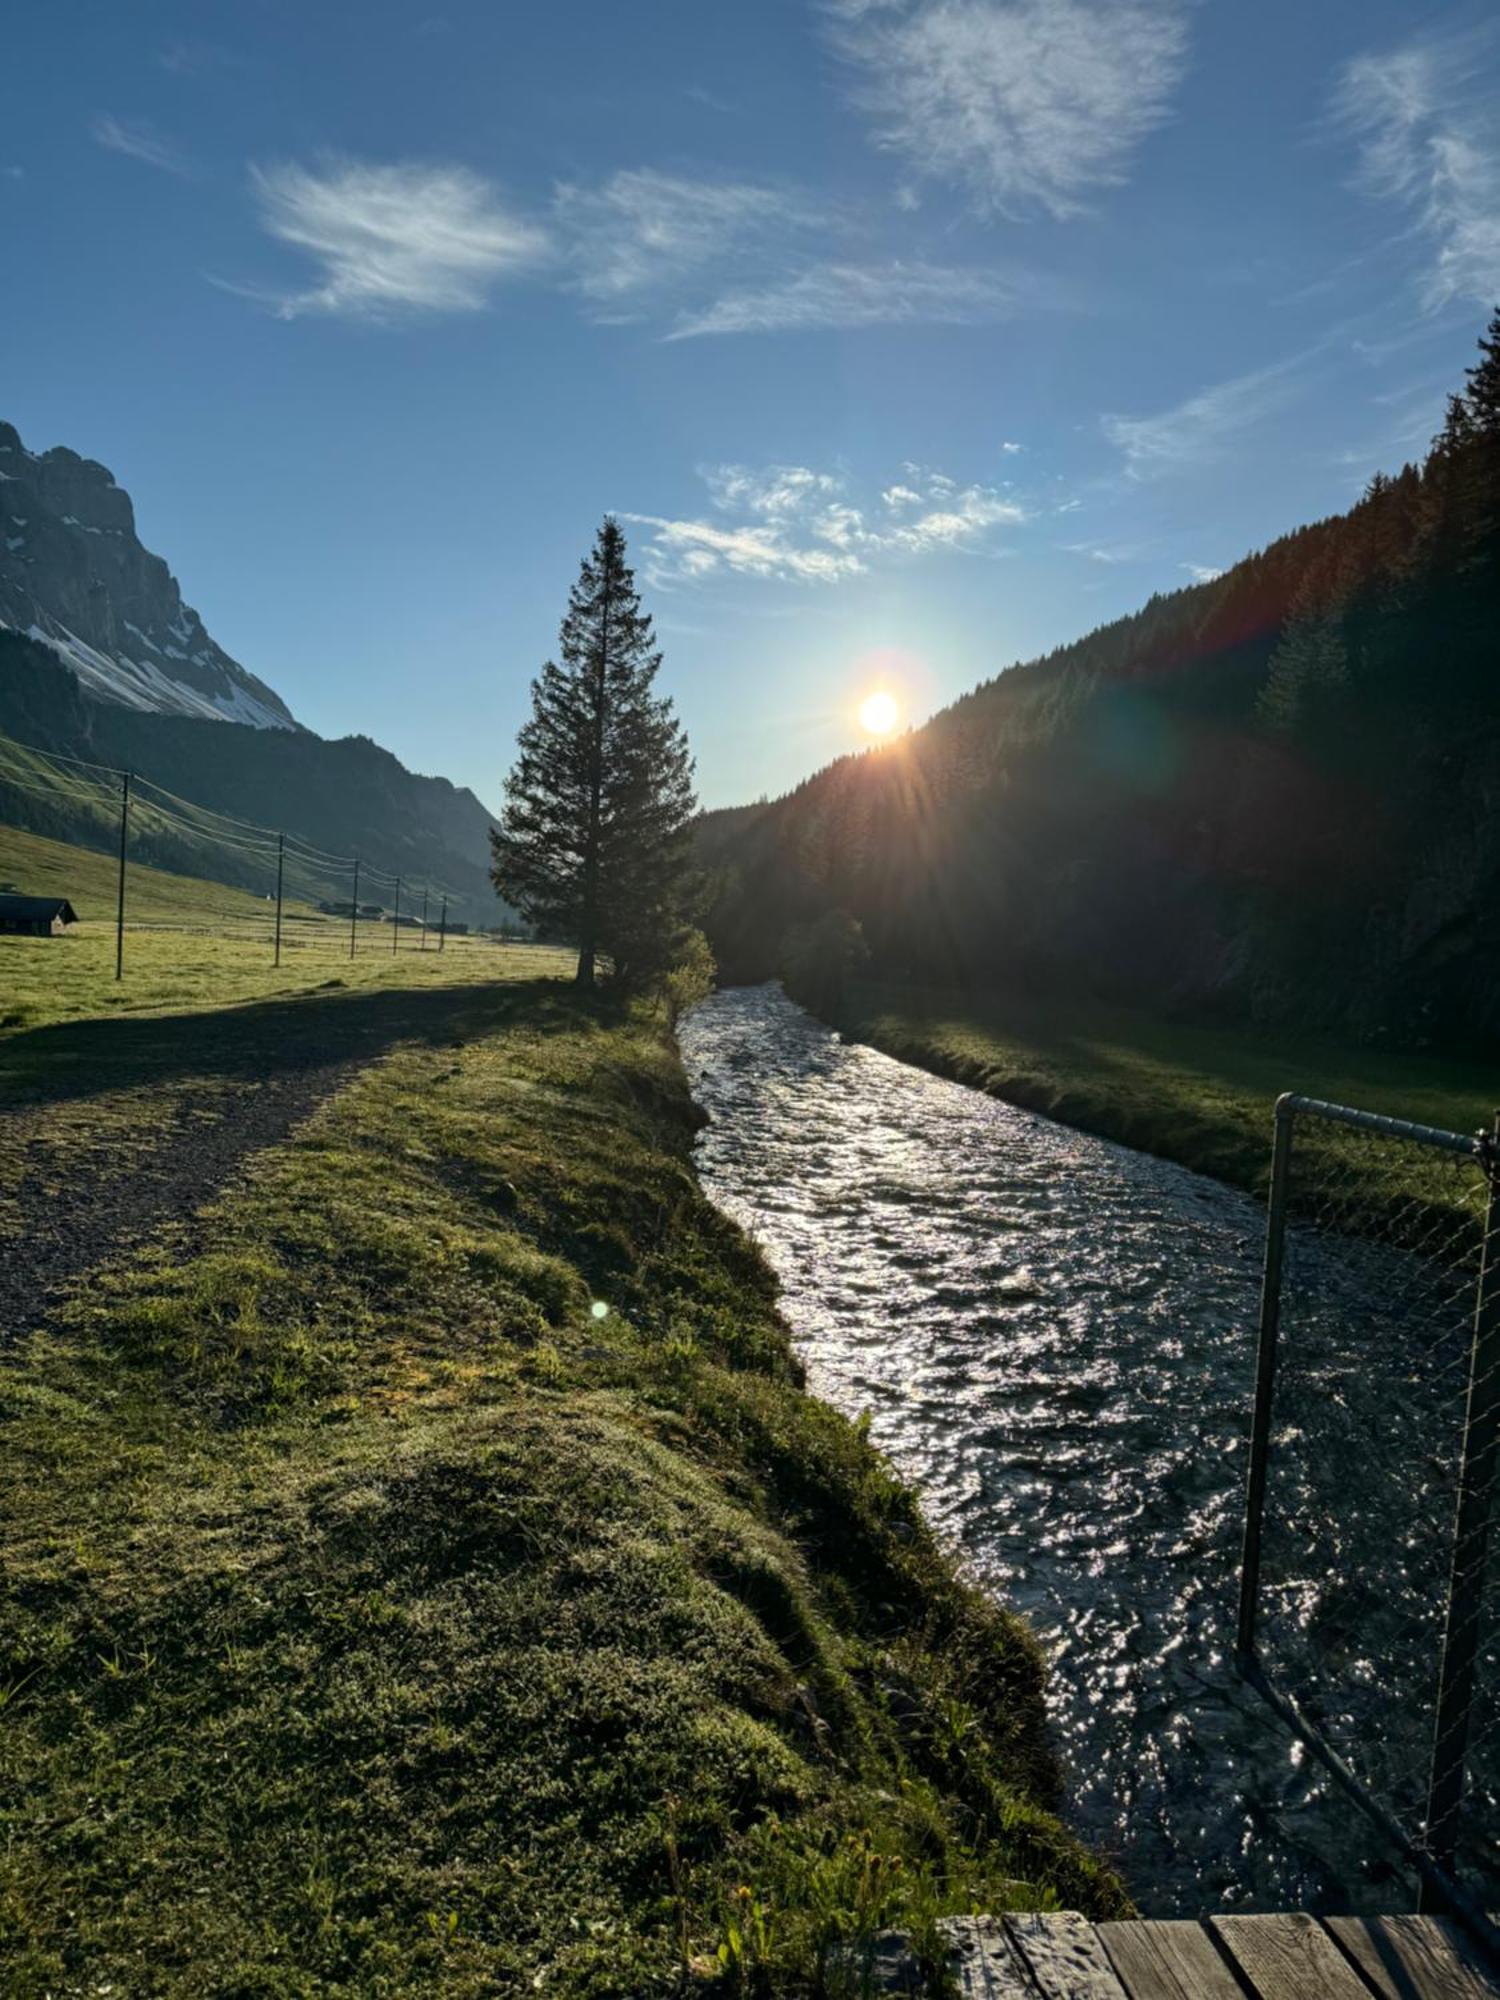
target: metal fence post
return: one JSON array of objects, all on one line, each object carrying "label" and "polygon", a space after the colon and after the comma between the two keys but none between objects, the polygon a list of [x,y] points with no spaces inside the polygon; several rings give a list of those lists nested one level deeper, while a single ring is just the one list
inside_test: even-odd
[{"label": "metal fence post", "polygon": [[[1488,1187],[1469,1379],[1450,1584],[1445,1624],[1427,1814],[1427,1847],[1436,1866],[1451,1875],[1456,1854],[1468,1748],[1500,1426],[1500,1171],[1500,1118],[1498,1114],[1492,1131],[1480,1143]],[[1424,1880],[1422,1909],[1441,1906]]]},{"label": "metal fence post", "polygon": [[278,833],[278,847],[274,955],[274,963],[278,968],[281,962],[285,833]]},{"label": "metal fence post", "polygon": [[423,894],[421,923],[422,931],[420,948],[425,952],[427,941],[428,919],[428,888],[424,886]]},{"label": "metal fence post", "polygon": [[398,873],[396,878],[393,913],[392,918],[393,954],[398,950],[399,932],[401,879]]},{"label": "metal fence post", "polygon": [[359,905],[359,881],[360,865],[359,858],[355,857],[353,867],[353,899],[351,905],[350,958],[354,958],[356,950],[357,928]]},{"label": "metal fence post", "polygon": [[448,898],[445,893],[442,898],[442,903],[439,932],[439,943],[438,948],[440,953],[445,949],[446,933],[446,915]]},{"label": "metal fence post", "polygon": [[1242,1667],[1254,1659],[1262,1543],[1273,1399],[1280,1321],[1281,1290],[1288,1184],[1296,1107],[1296,1099],[1288,1093],[1276,1101],[1274,1140],[1261,1297],[1254,1409],[1251,1435],[1236,1652]]},{"label": "metal fence post", "polygon": [[123,979],[123,952],[126,894],[127,849],[131,783],[131,775],[127,770],[122,775],[118,873],[116,981]]}]

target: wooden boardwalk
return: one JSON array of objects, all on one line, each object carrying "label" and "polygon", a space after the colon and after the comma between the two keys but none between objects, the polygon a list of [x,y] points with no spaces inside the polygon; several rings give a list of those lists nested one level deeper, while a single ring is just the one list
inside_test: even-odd
[{"label": "wooden boardwalk", "polygon": [[[952,1941],[951,1971],[961,2000],[1372,2000],[1497,2000],[1500,1983],[1459,1927],[1443,1919],[1408,1916],[1320,1919],[1302,1914],[1093,1924],[1078,1915],[953,1919],[944,1926]],[[893,1963],[876,1990],[893,1993],[913,1990]]]}]

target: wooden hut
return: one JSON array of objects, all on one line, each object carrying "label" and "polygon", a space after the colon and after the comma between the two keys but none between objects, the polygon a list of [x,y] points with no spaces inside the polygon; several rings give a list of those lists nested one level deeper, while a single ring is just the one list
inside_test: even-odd
[{"label": "wooden hut", "polygon": [[55,897],[41,897],[5,893],[0,895],[0,934],[46,937],[61,935],[67,927],[77,922],[77,915],[68,899]]}]

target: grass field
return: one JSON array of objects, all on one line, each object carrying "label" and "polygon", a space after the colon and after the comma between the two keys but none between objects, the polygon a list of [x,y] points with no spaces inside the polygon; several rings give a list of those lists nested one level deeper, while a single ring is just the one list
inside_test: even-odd
[{"label": "grass field", "polygon": [[0,938],[0,1033],[89,1017],[209,1008],[293,996],[320,988],[349,991],[534,977],[572,969],[567,955],[544,947],[506,945],[484,937],[450,937],[440,953],[435,932],[421,951],[418,932],[375,923],[360,927],[357,956],[349,957],[349,925],[292,902],[285,907],[283,964],[273,964],[273,908],[266,901],[217,883],[131,864],[128,870],[124,979],[115,981],[116,862],[108,856],[0,825],[0,881],[14,881],[28,894],[66,895],[83,921],[59,939]]},{"label": "grass field", "polygon": [[[1022,1627],[962,1585],[860,1429],[804,1395],[760,1257],[703,1199],[687,1165],[693,1112],[663,1025],[538,981],[475,989],[440,1037],[394,1044],[285,1145],[262,1154],[210,1211],[95,1276],[0,1368],[0,1988],[14,1993],[582,1995],[853,1993],[838,1953],[892,1922],[932,1948],[938,1913],[1057,1903],[1103,1915],[1125,1908],[1120,1888],[1051,1817],[1038,1654]],[[167,1017],[44,1027],[109,1075],[110,1041],[179,1028]],[[276,1013],[285,1038],[366,998],[312,991]]]},{"label": "grass field", "polygon": [[[1500,1101],[1500,1064],[1342,1046],[1318,1037],[1287,1032],[1261,1034],[1157,1019],[1094,1003],[1010,1001],[872,984],[857,991],[848,1014],[855,1034],[896,1056],[1071,1125],[1129,1144],[1259,1193],[1268,1181],[1274,1100],[1288,1090],[1463,1133],[1489,1126]],[[1447,1157],[1382,1147],[1356,1135],[1302,1125],[1306,1178],[1337,1192],[1349,1223],[1387,1223],[1413,1200],[1448,1210],[1461,1186]]]}]

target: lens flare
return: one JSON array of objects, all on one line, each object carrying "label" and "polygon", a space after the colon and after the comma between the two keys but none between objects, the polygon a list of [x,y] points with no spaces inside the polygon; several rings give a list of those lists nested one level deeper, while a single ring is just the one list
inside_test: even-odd
[{"label": "lens flare", "polygon": [[900,718],[899,705],[894,695],[885,690],[875,690],[861,702],[858,713],[861,726],[873,736],[887,736],[895,729]]}]

